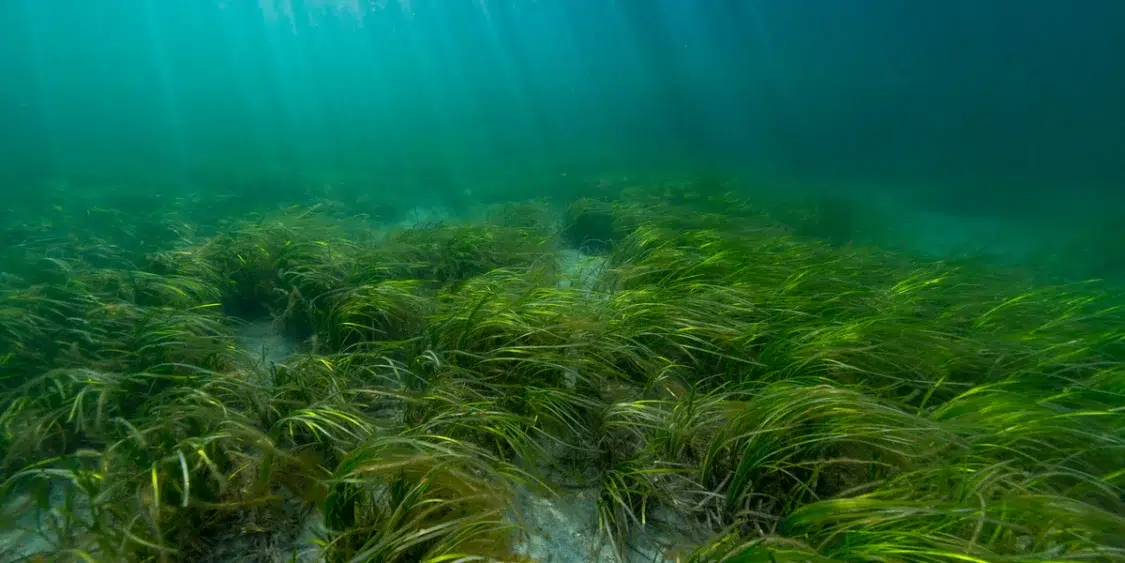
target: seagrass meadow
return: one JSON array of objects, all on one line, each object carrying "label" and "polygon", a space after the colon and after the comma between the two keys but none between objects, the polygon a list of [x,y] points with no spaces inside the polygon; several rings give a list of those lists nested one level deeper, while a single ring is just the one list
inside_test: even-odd
[{"label": "seagrass meadow", "polygon": [[[9,228],[0,298],[0,472],[4,561],[225,562],[679,561],[686,562],[1041,562],[1125,560],[1125,313],[1122,296],[1101,282],[1041,283],[1009,268],[976,261],[935,261],[808,236],[739,195],[672,186],[627,190],[615,198],[500,203],[441,220],[396,224],[326,200],[224,216],[205,203],[179,202],[139,215],[99,208],[55,207],[53,219],[30,216]],[[281,357],[250,349],[239,340],[248,326],[261,326],[293,348]]]}]

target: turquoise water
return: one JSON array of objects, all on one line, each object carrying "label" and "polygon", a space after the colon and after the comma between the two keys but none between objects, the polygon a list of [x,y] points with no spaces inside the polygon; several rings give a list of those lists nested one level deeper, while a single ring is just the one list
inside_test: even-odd
[{"label": "turquoise water", "polygon": [[892,198],[914,211],[970,218],[972,222],[1014,219],[1087,239],[1120,212],[1125,166],[1119,155],[1125,140],[1125,79],[1117,53],[1125,52],[1125,6],[1110,2],[977,2],[907,3],[891,0],[729,1],[299,0],[101,1],[13,0],[0,5],[0,128],[0,181],[9,197],[41,203],[46,192],[64,201],[78,192],[119,207],[130,194],[296,200],[322,196],[407,209],[421,205],[454,209],[518,196],[595,194],[603,177],[711,176],[736,178],[741,187],[775,197],[798,191],[829,190],[863,202]]}]

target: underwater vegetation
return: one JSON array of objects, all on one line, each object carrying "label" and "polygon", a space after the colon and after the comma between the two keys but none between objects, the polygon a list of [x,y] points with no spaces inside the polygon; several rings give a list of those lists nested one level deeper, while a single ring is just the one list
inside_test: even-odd
[{"label": "underwater vegetation", "polygon": [[[31,231],[7,253],[0,295],[0,488],[4,529],[24,528],[39,544],[8,542],[4,560],[145,562],[212,561],[444,562],[548,560],[527,546],[533,531],[526,498],[566,500],[583,490],[594,535],[571,560],[989,562],[1125,560],[1125,310],[1121,295],[1097,282],[1042,286],[986,264],[924,261],[836,240],[802,236],[735,195],[672,189],[628,192],[613,201],[581,199],[559,209],[538,201],[496,205],[469,219],[385,229],[330,205],[295,207],[214,223],[213,232],[185,227],[187,210],[127,218],[136,232],[164,233],[143,243],[109,242],[122,225],[106,221],[63,239]],[[239,327],[263,319],[302,346],[283,362],[257,362],[238,348]]]}]

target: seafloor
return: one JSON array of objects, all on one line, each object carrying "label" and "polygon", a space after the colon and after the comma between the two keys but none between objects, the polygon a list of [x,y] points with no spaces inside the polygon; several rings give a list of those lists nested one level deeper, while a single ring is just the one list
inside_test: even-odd
[{"label": "seafloor", "polygon": [[617,198],[513,202],[412,221],[371,217],[329,201],[224,217],[203,199],[140,215],[92,205],[7,224],[0,303],[2,561],[226,562],[677,561],[1045,562],[1125,560],[1125,313],[1120,296],[1099,282],[1041,284],[1014,268],[977,260],[935,260],[865,245],[791,221],[732,194],[667,187],[624,191]]}]

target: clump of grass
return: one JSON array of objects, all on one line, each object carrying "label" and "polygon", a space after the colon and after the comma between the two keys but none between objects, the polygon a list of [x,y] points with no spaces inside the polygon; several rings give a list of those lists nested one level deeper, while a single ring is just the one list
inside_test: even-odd
[{"label": "clump of grass", "polygon": [[401,281],[390,280],[372,284],[361,285],[324,296],[334,304],[317,332],[331,349],[341,350],[357,344],[378,341],[398,341],[410,339],[418,335],[424,318],[431,306],[429,298],[421,294],[420,282],[413,280]]},{"label": "clump of grass", "polygon": [[379,438],[361,446],[345,457],[327,482],[330,489],[322,508],[330,535],[324,557],[328,561],[434,561],[478,559],[505,554],[508,550],[509,530],[502,518],[506,505],[507,469],[482,451],[444,436],[422,435]]},{"label": "clump of grass", "polygon": [[549,241],[539,229],[500,226],[496,225],[440,224],[406,229],[392,233],[384,244],[380,253],[384,262],[388,263],[393,277],[403,279],[421,279],[444,285],[457,283],[498,268],[530,265],[540,256],[549,250]]},{"label": "clump of grass", "polygon": [[316,212],[316,208],[293,207],[249,221],[233,225],[224,232],[205,241],[159,256],[159,263],[165,270],[197,279],[205,279],[220,287],[226,312],[233,316],[248,318],[260,317],[284,309],[289,299],[288,288],[281,277],[292,268],[300,268],[309,262],[320,263],[331,260],[331,247],[327,241],[336,241],[342,238],[342,228],[328,216]]}]

